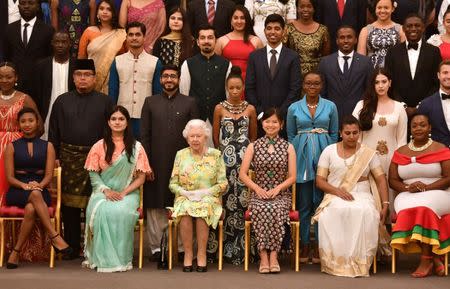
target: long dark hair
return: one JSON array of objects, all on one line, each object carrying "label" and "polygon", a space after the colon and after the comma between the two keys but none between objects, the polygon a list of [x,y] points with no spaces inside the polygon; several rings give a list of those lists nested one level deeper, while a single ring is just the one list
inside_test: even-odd
[{"label": "long dark hair", "polygon": [[167,15],[166,24],[166,28],[161,37],[168,35],[171,31],[169,24],[170,16],[177,12],[179,12],[182,16],[183,22],[183,26],[181,32],[182,37],[181,42],[181,47],[180,64],[186,59],[192,56],[193,52],[193,39],[190,26],[188,22],[187,14],[180,6],[172,8]]},{"label": "long dark hair", "polygon": [[[373,73],[369,84],[366,90],[363,101],[363,106],[359,114],[359,118],[362,131],[367,131],[371,129],[373,120],[375,116],[377,110],[378,100],[378,96],[375,90],[375,83],[377,75],[382,75],[387,76],[388,80],[392,80],[391,75],[383,68],[377,68]],[[388,95],[391,95],[391,88],[388,89]]]},{"label": "long dark hair", "polygon": [[[127,121],[127,126],[123,134],[123,141],[125,146],[125,150],[127,155],[128,161],[131,162],[131,157],[133,154],[133,149],[136,141],[132,133],[130,126],[131,125],[130,121],[130,117],[129,113],[125,107],[118,105],[113,108],[113,109],[108,116],[108,122],[111,117],[115,112],[119,112],[124,115]],[[112,160],[112,156],[115,149],[115,145],[112,139],[112,131],[108,124],[105,129],[104,142],[106,150],[105,160],[109,165]]]},{"label": "long dark hair", "polygon": [[97,16],[98,14],[99,8],[102,3],[104,3],[108,4],[111,8],[112,15],[111,24],[112,29],[122,28],[119,25],[118,20],[118,16],[116,8],[114,2],[111,0],[102,0],[97,4],[96,11],[96,25],[98,26],[102,25],[101,24]]},{"label": "long dark hair", "polygon": [[244,37],[244,43],[249,43],[249,39],[251,35],[255,35],[254,28],[253,30],[254,23],[247,8],[245,6],[241,5],[236,5],[231,15],[230,20],[230,24],[232,19],[235,12],[238,11],[242,12],[244,15],[245,20]]}]

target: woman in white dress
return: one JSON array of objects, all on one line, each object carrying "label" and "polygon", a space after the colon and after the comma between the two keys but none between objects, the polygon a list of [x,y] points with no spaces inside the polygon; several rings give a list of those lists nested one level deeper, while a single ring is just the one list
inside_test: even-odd
[{"label": "woman in white dress", "polygon": [[278,14],[282,16],[287,23],[291,21],[296,19],[296,0],[263,0],[265,1],[257,0],[245,0],[245,6],[249,11],[252,18],[254,22],[254,31],[255,33],[263,43],[265,45],[267,44],[267,40],[264,33],[265,21],[268,15],[273,14]]},{"label": "woman in white dress", "polygon": [[379,230],[379,224],[384,222],[388,208],[388,198],[386,178],[375,150],[368,147],[358,142],[360,131],[358,120],[350,115],[343,118],[340,132],[343,141],[328,146],[321,154],[318,164],[316,182],[317,187],[326,193],[322,202],[317,210],[313,220],[319,223],[319,248],[321,263],[321,271],[329,274],[348,277],[369,276],[369,271],[377,250]]},{"label": "woman in white dress", "polygon": [[450,150],[444,145],[434,141],[429,137],[431,127],[427,115],[417,114],[411,118],[411,130],[412,138],[408,145],[400,147],[394,154],[390,168],[389,179],[390,186],[396,191],[401,193],[396,196],[394,206],[397,213],[397,220],[393,230],[391,243],[393,247],[407,253],[421,253],[421,260],[417,269],[412,273],[412,277],[426,277],[434,271],[436,275],[441,276],[445,275],[445,268],[439,255],[450,252]]},{"label": "woman in white dress", "polygon": [[[391,86],[391,77],[384,69],[380,68],[375,70],[363,100],[358,102],[353,112],[354,116],[359,119],[361,126],[360,142],[377,151],[384,173],[388,172],[391,159],[394,152],[397,148],[406,144],[407,140],[407,115],[405,110],[403,104],[390,98],[389,94]],[[393,193],[391,191],[388,198],[393,205]]]}]

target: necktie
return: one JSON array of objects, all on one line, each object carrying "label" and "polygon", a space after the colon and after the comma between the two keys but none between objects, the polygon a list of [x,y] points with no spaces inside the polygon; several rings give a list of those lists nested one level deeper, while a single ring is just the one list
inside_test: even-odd
[{"label": "necktie", "polygon": [[345,2],[344,0],[339,0],[337,1],[338,11],[341,18],[343,17]]},{"label": "necktie", "polygon": [[271,49],[270,51],[272,54],[271,58],[270,59],[270,67],[269,67],[272,80],[274,78],[276,70],[277,62],[276,56],[277,52],[275,49]]},{"label": "necktie", "polygon": [[442,93],[441,95],[442,99],[443,100],[450,99],[450,95]]},{"label": "necktie", "polygon": [[344,62],[343,70],[343,74],[346,75],[348,73],[349,69],[349,65],[348,61],[350,58],[350,56],[343,56]]},{"label": "necktie", "polygon": [[407,47],[408,51],[410,49],[418,50],[418,43],[408,43]]},{"label": "necktie", "polygon": [[24,25],[23,34],[23,43],[25,47],[27,46],[28,42],[28,34],[27,29],[30,24],[29,23],[25,23]]},{"label": "necktie", "polygon": [[215,8],[214,3],[216,3],[212,0],[209,0],[208,3],[208,15],[207,13],[208,23],[211,25],[213,25],[213,23],[215,15]]}]

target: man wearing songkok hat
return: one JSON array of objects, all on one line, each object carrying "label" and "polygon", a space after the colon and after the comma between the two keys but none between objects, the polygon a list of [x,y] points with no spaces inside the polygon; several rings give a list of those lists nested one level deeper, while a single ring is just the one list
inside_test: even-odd
[{"label": "man wearing songkok hat", "polygon": [[91,186],[88,173],[83,167],[88,153],[92,145],[102,138],[108,115],[112,108],[111,99],[106,95],[94,90],[96,79],[94,60],[88,59],[78,59],[75,63],[73,75],[75,89],[59,96],[52,107],[49,126],[49,140],[55,147],[57,161],[62,166],[62,218],[64,225],[64,238],[75,251],[71,259],[78,258],[80,253],[81,223],[81,210],[86,208],[87,202],[91,192]]}]

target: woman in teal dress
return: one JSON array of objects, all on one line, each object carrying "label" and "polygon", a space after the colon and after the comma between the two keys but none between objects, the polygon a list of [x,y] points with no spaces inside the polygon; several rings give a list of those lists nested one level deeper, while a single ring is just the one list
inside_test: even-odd
[{"label": "woman in teal dress", "polygon": [[[298,196],[296,200],[296,204],[300,214],[301,252],[300,261],[305,263],[309,261],[310,234],[311,218],[323,197],[323,192],[316,188],[314,180],[315,180],[317,165],[320,155],[325,148],[329,145],[337,142],[339,125],[338,120],[338,114],[336,106],[333,102],[322,98],[319,96],[322,86],[322,80],[321,75],[315,72],[309,72],[304,76],[303,89],[305,95],[301,100],[294,103],[289,107],[287,117],[287,133],[289,142],[292,143],[296,151],[297,159],[297,188]],[[317,244],[318,240],[318,229],[317,224],[314,226],[315,238],[314,250],[312,259],[313,263],[320,263]]]},{"label": "woman in teal dress", "polygon": [[222,213],[221,194],[227,190],[228,182],[226,176],[225,164],[220,151],[207,146],[208,137],[212,134],[204,121],[195,119],[188,122],[182,134],[187,140],[189,147],[178,151],[175,158],[172,174],[170,181],[169,188],[175,195],[174,206],[172,209],[172,216],[179,225],[184,249],[184,272],[192,272],[193,248],[193,224],[195,221],[197,245],[197,272],[207,272],[207,261],[206,252],[209,230],[209,226],[216,228]]},{"label": "woman in teal dress", "polygon": [[131,270],[132,266],[134,235],[134,228],[139,215],[137,211],[139,204],[139,187],[145,182],[145,174],[151,171],[146,154],[141,144],[135,140],[128,125],[130,118],[128,111],[123,106],[116,106],[110,115],[104,139],[97,142],[91,149],[87,158],[85,166],[89,173],[93,189],[86,212],[85,247],[84,251],[85,257],[83,265],[92,269],[96,268],[98,272],[117,272]]}]

